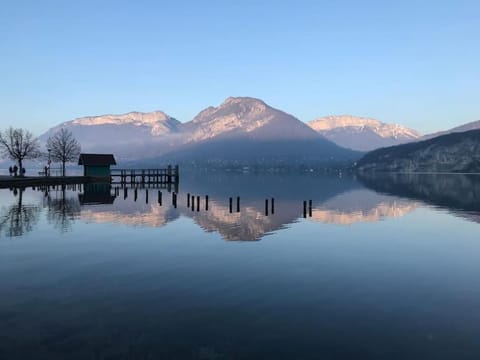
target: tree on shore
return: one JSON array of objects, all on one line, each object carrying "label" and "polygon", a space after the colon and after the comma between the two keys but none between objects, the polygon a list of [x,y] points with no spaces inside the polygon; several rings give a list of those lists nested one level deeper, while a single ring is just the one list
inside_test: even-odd
[{"label": "tree on shore", "polygon": [[61,162],[62,164],[62,176],[66,176],[65,175],[66,162],[72,162],[78,160],[79,155],[81,151],[81,147],[78,141],[74,137],[71,131],[65,128],[62,128],[47,140],[47,147],[49,150],[51,159],[54,161]]},{"label": "tree on shore", "polygon": [[15,129],[11,127],[6,130],[1,132],[0,133],[0,152],[4,158],[5,157],[17,162],[19,168],[20,176],[23,176],[23,161],[27,159],[34,159],[41,156],[39,143],[32,133],[27,130],[21,129]]}]

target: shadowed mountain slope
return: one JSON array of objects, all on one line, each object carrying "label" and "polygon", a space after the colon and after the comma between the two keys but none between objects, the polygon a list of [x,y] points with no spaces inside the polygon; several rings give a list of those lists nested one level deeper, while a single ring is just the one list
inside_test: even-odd
[{"label": "shadowed mountain slope", "polygon": [[465,132],[449,134],[423,141],[378,149],[368,153],[361,159],[357,162],[357,168],[361,171],[366,171],[370,170],[379,171],[410,172],[480,172],[480,130],[473,130]]}]

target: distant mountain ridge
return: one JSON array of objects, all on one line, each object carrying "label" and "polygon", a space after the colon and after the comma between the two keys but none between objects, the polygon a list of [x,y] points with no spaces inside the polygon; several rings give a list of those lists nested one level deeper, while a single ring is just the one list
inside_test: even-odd
[{"label": "distant mountain ridge", "polygon": [[181,122],[161,111],[156,111],[147,113],[141,112],[131,112],[120,115],[113,115],[113,114],[97,116],[89,116],[75,119],[70,122],[65,123],[70,125],[85,126],[112,125],[125,125],[144,126],[151,127],[151,131],[152,135],[156,136],[174,131],[176,131]]},{"label": "distant mountain ridge", "polygon": [[480,120],[476,121],[470,122],[469,123],[455,127],[451,129],[444,131],[436,132],[431,134],[427,134],[421,138],[425,140],[444,135],[454,133],[480,129]]},{"label": "distant mountain ridge", "polygon": [[377,148],[395,145],[418,140],[421,136],[417,131],[408,128],[397,124],[387,124],[375,119],[348,115],[341,115],[337,116],[325,116],[309,122],[308,125],[324,137],[340,146],[360,151],[370,151]]},{"label": "distant mountain ridge", "polygon": [[464,132],[456,132],[421,141],[374,150],[368,153],[357,162],[357,169],[361,171],[400,172],[480,172],[480,130],[472,130]]},{"label": "distant mountain ridge", "polygon": [[316,133],[310,129],[307,125],[291,115],[271,107],[261,100],[248,97],[228,97],[219,107],[209,107],[198,114],[194,119],[183,126],[183,131],[187,134],[189,141],[201,141],[222,136],[235,137],[247,137],[253,139],[260,139],[267,140],[288,138],[289,139],[313,139],[318,137]]},{"label": "distant mountain ridge", "polygon": [[106,115],[81,118],[66,122],[50,130],[39,138],[45,143],[48,137],[61,127],[67,127],[80,142],[84,151],[95,152],[113,152],[120,161],[148,160],[152,162],[158,161],[208,161],[212,159],[221,162],[234,162],[240,159],[246,164],[253,162],[257,163],[283,163],[287,161],[308,162],[342,161],[359,158],[359,153],[340,147],[324,138],[304,123],[293,116],[271,107],[261,100],[248,97],[230,97],[217,107],[209,107],[203,110],[191,121],[183,123],[160,111],[149,113],[133,112],[121,115]]},{"label": "distant mountain ridge", "polygon": [[119,115],[112,114],[81,117],[61,124],[51,129],[40,137],[41,142],[45,143],[49,136],[62,127],[68,128],[80,142],[84,152],[113,152],[120,162],[125,161],[133,162],[146,159],[154,163],[158,160],[164,161],[211,160],[219,162],[240,160],[246,163],[267,164],[271,162],[317,163],[355,160],[360,157],[359,151],[366,151],[429,139],[439,134],[449,133],[480,128],[480,121],[469,123],[448,131],[422,136],[416,131],[397,124],[387,124],[372,118],[344,115],[322,117],[308,123],[304,123],[291,115],[271,107],[262,100],[249,97],[229,97],[217,106],[210,106],[201,111],[190,121],[182,123],[173,117],[161,111],[147,112],[131,112]]},{"label": "distant mountain ridge", "polygon": [[360,154],[350,150],[342,148],[322,137],[304,123],[293,116],[271,107],[261,100],[248,97],[230,97],[217,107],[210,107],[202,111],[191,121],[182,125],[181,130],[184,140],[183,146],[163,156],[179,162],[187,161],[200,162],[206,162],[210,165],[226,163],[241,165],[248,165],[252,164],[264,166],[273,165],[287,165],[312,164],[340,162],[359,158]]},{"label": "distant mountain ridge", "polygon": [[61,124],[49,130],[38,138],[42,144],[47,142],[47,138],[63,127],[71,131],[80,143],[84,152],[107,152],[116,154],[120,159],[134,160],[138,154],[145,156],[154,156],[158,151],[165,152],[175,146],[178,142],[177,134],[181,123],[177,120],[161,111],[155,111],[150,113],[134,112],[118,115],[106,115],[81,117]]}]

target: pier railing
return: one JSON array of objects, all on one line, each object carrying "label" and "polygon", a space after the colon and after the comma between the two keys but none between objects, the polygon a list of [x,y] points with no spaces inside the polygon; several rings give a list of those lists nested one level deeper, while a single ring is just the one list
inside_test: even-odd
[{"label": "pier railing", "polygon": [[111,169],[110,178],[112,184],[143,184],[141,185],[150,184],[179,184],[179,169],[178,165],[174,166],[169,165],[167,168],[145,169]]}]

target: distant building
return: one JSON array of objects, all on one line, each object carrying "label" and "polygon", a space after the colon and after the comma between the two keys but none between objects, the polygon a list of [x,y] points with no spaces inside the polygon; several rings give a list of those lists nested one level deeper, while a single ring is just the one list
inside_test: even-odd
[{"label": "distant building", "polygon": [[110,166],[117,164],[114,158],[113,154],[80,154],[78,165],[82,165],[84,168],[84,176],[101,177],[110,177]]}]

